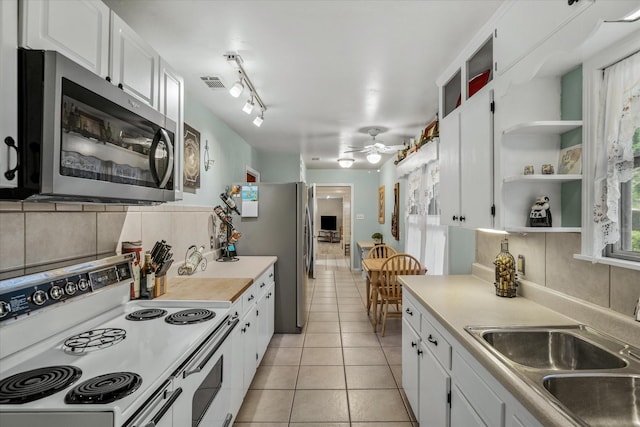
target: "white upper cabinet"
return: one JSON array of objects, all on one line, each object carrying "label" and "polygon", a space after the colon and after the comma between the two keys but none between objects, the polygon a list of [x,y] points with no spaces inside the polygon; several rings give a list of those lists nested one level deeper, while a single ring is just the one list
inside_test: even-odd
[{"label": "white upper cabinet", "polygon": [[587,0],[577,1],[570,6],[567,1],[560,0],[556,1],[520,0],[511,4],[498,21],[495,37],[495,49],[494,56],[496,64],[496,70],[498,74],[503,74],[537,47],[560,30],[572,20],[594,4],[594,0]]},{"label": "white upper cabinet", "polygon": [[111,33],[112,37],[111,48],[110,75],[114,84],[121,85],[122,89],[154,108],[159,110],[159,99],[160,57],[151,46],[138,35],[119,17],[113,12],[111,18]]},{"label": "white upper cabinet", "polygon": [[50,1],[22,0],[21,5],[21,40],[20,45],[25,48],[57,51],[102,77],[106,77],[108,72],[109,44],[109,8],[99,0],[60,0]]},{"label": "white upper cabinet", "polygon": [[0,97],[1,101],[0,106],[0,187],[17,187],[17,176],[12,177],[6,173],[16,167],[17,161],[17,151],[8,147],[7,142],[17,144],[17,55],[16,51],[18,40],[18,29],[17,25],[18,7],[17,0],[1,0],[0,5]]},{"label": "white upper cabinet", "polygon": [[451,113],[440,121],[440,151],[439,155],[440,169],[440,193],[439,191],[441,214],[441,224],[458,225],[460,211],[460,113],[456,111]]},{"label": "white upper cabinet", "polygon": [[184,117],[184,108],[183,104],[184,94],[184,81],[161,57],[160,61],[159,94],[159,111],[164,114],[167,118],[175,122],[177,131],[174,137],[175,153],[176,159],[175,166],[178,170],[177,172],[178,182],[174,184],[176,200],[183,200],[183,173],[182,169],[183,165],[183,141],[184,133],[183,129]]}]

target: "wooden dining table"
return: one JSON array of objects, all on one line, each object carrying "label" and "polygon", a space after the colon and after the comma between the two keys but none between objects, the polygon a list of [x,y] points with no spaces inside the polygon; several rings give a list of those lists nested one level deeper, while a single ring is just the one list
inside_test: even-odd
[{"label": "wooden dining table", "polygon": [[372,308],[372,317],[373,331],[376,332],[378,319],[377,313],[378,297],[378,287],[379,279],[382,267],[387,258],[367,258],[362,261],[362,266],[367,273],[366,286],[366,294],[368,299],[367,304],[367,309],[369,309],[369,301],[373,300],[371,304]]}]

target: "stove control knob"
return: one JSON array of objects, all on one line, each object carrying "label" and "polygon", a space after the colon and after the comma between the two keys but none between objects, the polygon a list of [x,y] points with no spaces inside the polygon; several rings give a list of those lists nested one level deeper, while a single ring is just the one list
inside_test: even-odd
[{"label": "stove control knob", "polygon": [[87,280],[85,279],[80,279],[80,280],[78,283],[78,287],[81,291],[85,291],[89,288],[89,284]]},{"label": "stove control knob", "polygon": [[61,298],[64,294],[64,293],[61,287],[56,285],[55,285],[50,289],[49,293],[51,298],[55,300],[57,300]]},{"label": "stove control knob", "polygon": [[47,298],[47,294],[42,290],[36,290],[38,291],[34,292],[31,298],[32,302],[37,305],[42,305],[46,302]]},{"label": "stove control knob", "polygon": [[0,301],[0,318],[2,318],[6,316],[7,314],[11,312],[11,308],[10,304],[9,304],[4,301]]},{"label": "stove control knob", "polygon": [[65,285],[65,287],[64,288],[67,295],[71,295],[75,294],[78,289],[78,285],[72,282],[68,281]]}]

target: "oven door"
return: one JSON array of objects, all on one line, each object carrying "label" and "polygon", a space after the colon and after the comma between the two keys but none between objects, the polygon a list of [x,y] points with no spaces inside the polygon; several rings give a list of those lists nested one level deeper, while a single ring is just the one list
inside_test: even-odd
[{"label": "oven door", "polygon": [[171,379],[168,379],[134,415],[134,416],[125,423],[122,427],[174,427],[173,418],[174,408],[180,400],[184,399],[182,388],[174,388]]},{"label": "oven door", "polygon": [[184,398],[176,402],[173,413],[174,426],[185,427],[195,427],[199,426],[214,427],[227,427],[231,424],[232,418],[230,411],[230,377],[228,369],[231,362],[231,342],[230,335],[240,320],[234,317],[226,319],[191,356],[175,374],[174,387],[184,390]]}]

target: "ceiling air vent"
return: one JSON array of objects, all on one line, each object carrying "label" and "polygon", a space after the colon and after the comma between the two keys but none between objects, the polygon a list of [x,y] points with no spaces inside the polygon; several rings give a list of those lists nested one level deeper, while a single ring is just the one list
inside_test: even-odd
[{"label": "ceiling air vent", "polygon": [[204,76],[200,79],[211,89],[217,90],[221,89],[225,89],[225,86],[220,77],[216,76]]}]

